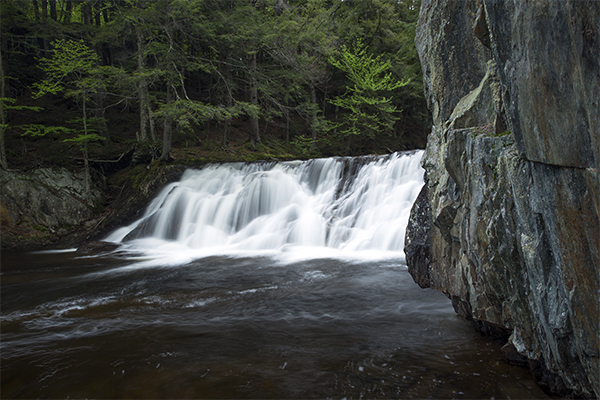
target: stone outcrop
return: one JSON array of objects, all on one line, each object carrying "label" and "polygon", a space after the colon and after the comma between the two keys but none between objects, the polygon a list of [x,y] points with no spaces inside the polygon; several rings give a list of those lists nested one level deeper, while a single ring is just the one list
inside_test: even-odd
[{"label": "stone outcrop", "polygon": [[163,187],[169,183],[180,180],[183,174],[187,168],[192,168],[191,166],[177,165],[161,165],[157,163],[147,167],[143,172],[137,174],[129,173],[126,177],[125,181],[120,182],[118,192],[115,197],[109,199],[109,212],[107,216],[98,227],[95,232],[90,234],[89,238],[95,240],[102,240],[111,232],[118,228],[122,227],[133,222],[142,217],[148,205]]},{"label": "stone outcrop", "polygon": [[492,330],[510,333],[505,351],[512,361],[528,364],[543,386],[556,393],[600,397],[600,123],[600,2],[573,0],[526,1],[482,0],[477,1],[423,0],[417,31],[417,45],[424,73],[425,88],[434,123],[423,161],[427,182],[412,211],[405,247],[410,272],[419,285],[443,291],[450,296],[458,313]]},{"label": "stone outcrop", "polygon": [[74,229],[81,229],[81,225],[91,220],[95,214],[91,207],[101,199],[101,192],[94,186],[91,191],[89,202],[85,198],[85,181],[83,173],[76,174],[64,169],[41,168],[27,172],[5,171],[0,171],[0,219],[1,227],[0,231],[2,248],[9,248],[14,246],[25,247],[31,245],[50,244]]},{"label": "stone outcrop", "polygon": [[140,218],[150,200],[168,183],[180,179],[187,166],[179,165],[162,165],[158,163],[140,167],[135,170],[127,170],[100,186],[96,184],[92,186],[90,202],[85,200],[85,183],[83,173],[73,173],[65,169],[42,168],[26,172],[12,171],[0,171],[0,244],[2,249],[38,249],[44,247],[81,247],[83,251],[91,252],[100,251],[94,247],[107,248],[106,244],[93,241],[101,241],[111,231]]}]

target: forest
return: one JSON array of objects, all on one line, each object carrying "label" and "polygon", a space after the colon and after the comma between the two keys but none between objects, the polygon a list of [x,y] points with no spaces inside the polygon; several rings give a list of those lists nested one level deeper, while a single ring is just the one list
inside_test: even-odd
[{"label": "forest", "polygon": [[423,94],[422,72],[413,40],[421,0],[15,0],[1,2],[0,95],[0,164],[3,170],[53,166],[107,169],[127,153],[134,163],[160,162],[196,162],[303,158],[338,155],[378,154],[424,147],[430,123]]}]

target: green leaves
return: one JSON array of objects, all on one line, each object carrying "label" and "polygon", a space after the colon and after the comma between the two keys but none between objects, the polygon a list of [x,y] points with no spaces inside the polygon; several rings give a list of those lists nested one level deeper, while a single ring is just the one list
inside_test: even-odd
[{"label": "green leaves", "polygon": [[330,57],[329,62],[334,66],[347,73],[349,79],[354,83],[354,87],[349,89],[356,92],[361,92],[370,91],[374,92],[381,91],[391,91],[407,84],[409,82],[399,81],[394,78],[391,73],[383,74],[391,68],[391,63],[387,60],[382,62],[381,55],[374,57],[367,53],[367,48],[363,45],[361,40],[357,40],[354,51],[350,51],[344,44],[336,57]]},{"label": "green leaves", "polygon": [[72,133],[73,129],[61,126],[48,126],[40,124],[28,124],[26,125],[21,125],[20,128],[24,131],[20,136],[41,137],[52,134],[65,134]]},{"label": "green leaves", "polygon": [[[99,56],[82,41],[77,41],[60,39],[53,42],[54,51],[51,58],[41,58],[39,66],[45,73],[47,78],[33,85],[38,91],[34,94],[36,98],[46,94],[57,94],[62,92],[65,98],[77,98],[81,100],[82,108],[81,118],[71,122],[82,125],[83,130],[77,130],[72,128],[31,124],[23,127],[24,131],[23,135],[35,137],[44,136],[50,133],[66,134],[71,133],[78,133],[73,137],[64,139],[63,142],[71,142],[79,145],[82,149],[86,147],[87,143],[102,140],[101,136],[95,133],[91,133],[90,120],[87,115],[87,109],[86,104],[92,95],[104,87],[107,80],[120,74],[120,69],[112,67],[99,67]],[[98,118],[92,118],[92,123]]]},{"label": "green leaves", "polygon": [[[396,150],[405,146],[399,139],[404,131],[426,131],[425,106],[419,62],[414,43],[415,27],[421,0],[171,0],[57,1],[58,19],[43,17],[42,12],[49,2],[22,1],[3,3],[1,8],[15,11],[2,13],[5,61],[15,86],[28,85],[36,98],[49,94],[61,96],[67,113],[79,112],[79,122],[64,123],[70,137],[81,135],[84,142],[94,133],[113,138],[116,143],[123,143],[120,134],[133,141],[137,130],[140,140],[150,140],[166,142],[183,130],[216,134],[209,121],[218,121],[223,142],[245,140],[241,132],[259,131],[265,138],[290,143],[297,137],[307,137],[313,154],[345,154],[342,138],[351,137],[360,147],[351,151],[362,152]],[[23,115],[32,110],[15,105],[23,103],[20,98],[18,103],[1,102],[3,109],[16,111],[6,114],[5,129],[9,121],[24,121]],[[29,126],[13,130],[31,137],[50,134],[50,127]],[[44,104],[55,100],[50,98],[31,103],[26,96],[27,104]],[[63,122],[49,122],[44,114],[38,122],[54,125]],[[42,56],[37,66],[30,62],[35,55]],[[103,118],[102,123],[94,123],[92,116]],[[252,118],[236,118],[244,114]]]},{"label": "green leaves", "polygon": [[82,134],[72,138],[64,139],[63,142],[72,142],[81,146],[83,146],[88,143],[91,142],[100,141],[105,139],[97,134],[91,133],[93,134]]},{"label": "green leaves", "polygon": [[214,106],[198,101],[183,99],[174,101],[161,105],[158,111],[153,114],[158,118],[170,118],[178,123],[180,129],[187,129],[191,128],[193,124],[198,124],[212,120],[223,121],[243,115],[249,115],[247,116],[257,115],[259,110],[256,106],[246,102],[236,102],[232,107]]},{"label": "green leaves", "polygon": [[14,111],[31,111],[38,112],[44,109],[42,107],[32,106],[16,105],[16,99],[12,98],[4,97],[0,97],[0,108],[5,111],[11,110]]},{"label": "green leaves", "polygon": [[384,93],[393,91],[408,84],[408,81],[398,80],[390,73],[386,73],[391,67],[391,62],[383,61],[381,55],[373,56],[367,52],[367,47],[363,45],[361,41],[357,40],[352,51],[343,45],[337,55],[328,59],[331,64],[346,73],[353,86],[347,87],[348,92],[329,101],[333,104],[350,111],[345,121],[338,125],[345,128],[341,132],[344,136],[365,134],[370,137],[374,137],[377,133],[388,132],[392,129],[393,123],[398,118],[395,114],[399,112],[392,102],[392,96],[386,97]]},{"label": "green leaves", "polygon": [[93,86],[97,86],[98,82],[91,79],[91,76],[100,72],[95,70],[99,61],[98,55],[90,49],[83,40],[77,41],[61,39],[53,42],[54,52],[51,58],[43,58],[39,60],[39,68],[43,70],[48,77],[32,86],[38,91],[34,94],[34,99],[48,93],[57,94],[65,90],[65,86],[71,84],[78,89],[89,89]]},{"label": "green leaves", "polygon": [[83,40],[77,41],[60,39],[51,43],[54,49],[51,58],[40,58],[38,67],[44,71],[46,78],[31,85],[37,90],[34,94],[34,99],[47,94],[57,94],[65,91],[68,97],[87,96],[104,88],[108,83],[125,73],[120,68],[99,65],[100,60],[98,55],[93,50],[89,48]]}]

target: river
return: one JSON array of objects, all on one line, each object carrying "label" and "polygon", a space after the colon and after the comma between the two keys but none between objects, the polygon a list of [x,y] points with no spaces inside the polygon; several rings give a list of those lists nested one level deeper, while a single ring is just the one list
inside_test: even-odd
[{"label": "river", "polygon": [[181,181],[167,186],[148,207],[143,218],[110,234],[105,240],[121,245],[117,250],[91,256],[68,249],[60,251],[2,253],[1,298],[1,389],[3,398],[541,398],[545,397],[527,370],[507,364],[500,353],[500,344],[479,335],[468,322],[457,317],[444,294],[419,288],[408,274],[401,249],[410,206],[422,186],[421,151],[384,157],[313,160],[309,162],[217,165],[186,173]]}]

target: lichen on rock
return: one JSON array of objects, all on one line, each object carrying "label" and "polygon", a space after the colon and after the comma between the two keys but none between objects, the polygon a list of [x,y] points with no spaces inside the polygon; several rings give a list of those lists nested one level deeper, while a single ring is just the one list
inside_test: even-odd
[{"label": "lichen on rock", "polygon": [[532,371],[551,392],[592,397],[600,396],[600,175],[596,167],[600,164],[600,106],[600,43],[594,35],[600,31],[600,19],[588,17],[600,15],[600,2],[551,0],[545,3],[492,0],[465,2],[446,0],[423,0],[417,33],[417,46],[423,67],[426,93],[434,121],[423,162],[427,182],[412,212],[405,244],[409,270],[418,284],[448,293],[458,313],[488,327],[499,327],[511,332],[505,352],[516,361],[525,356]]}]

